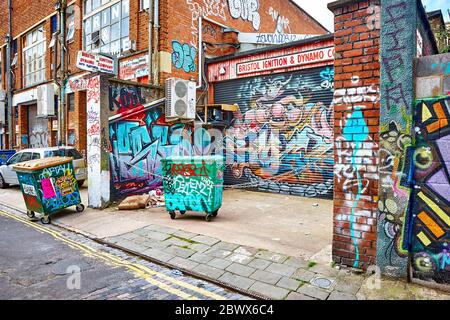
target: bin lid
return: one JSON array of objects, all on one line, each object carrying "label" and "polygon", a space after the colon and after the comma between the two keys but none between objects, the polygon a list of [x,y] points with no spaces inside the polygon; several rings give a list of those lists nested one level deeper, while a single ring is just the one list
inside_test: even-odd
[{"label": "bin lid", "polygon": [[74,159],[71,157],[48,157],[50,158],[37,159],[19,163],[13,166],[13,170],[18,171],[34,171],[67,163],[72,161]]}]

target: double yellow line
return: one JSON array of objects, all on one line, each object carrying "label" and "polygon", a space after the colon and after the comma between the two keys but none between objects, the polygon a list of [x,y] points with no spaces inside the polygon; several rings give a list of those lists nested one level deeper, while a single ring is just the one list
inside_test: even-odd
[{"label": "double yellow line", "polygon": [[[40,231],[51,235],[55,238],[60,240],[72,247],[80,250],[89,256],[97,258],[118,267],[123,267],[131,271],[151,284],[156,286],[174,295],[186,300],[198,300],[199,298],[171,286],[178,286],[212,299],[217,300],[225,300],[225,297],[218,295],[214,293],[166,275],[139,264],[129,262],[111,254],[94,249],[84,244],[79,243],[66,237],[61,233],[39,225],[28,220],[0,210],[0,215],[5,216],[18,221]],[[169,285],[154,278],[154,276],[170,283]]]}]

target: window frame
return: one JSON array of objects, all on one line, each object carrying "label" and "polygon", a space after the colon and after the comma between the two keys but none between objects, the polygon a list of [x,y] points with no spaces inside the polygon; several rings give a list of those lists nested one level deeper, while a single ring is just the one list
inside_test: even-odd
[{"label": "window frame", "polygon": [[[47,41],[45,29],[43,24],[25,34],[23,38],[22,57],[22,67],[23,71],[22,72],[24,84],[24,87],[29,87],[37,84],[46,81],[46,64],[45,62],[47,50]],[[32,80],[34,75],[38,75],[38,80]],[[30,59],[29,61],[27,55],[31,50]],[[42,52],[40,55],[38,51],[41,46]],[[39,62],[43,63],[39,69]],[[42,33],[41,40],[39,34]],[[31,39],[31,43],[27,42]],[[32,50],[36,50],[35,54]],[[28,70],[29,67],[33,71]]]},{"label": "window frame", "polygon": [[[108,54],[115,56],[120,56],[131,49],[130,32],[130,0],[101,0],[99,7],[86,13],[87,2],[91,3],[90,8],[92,5],[92,0],[84,0],[83,3],[84,8],[82,21],[83,25],[83,35],[82,44],[83,50],[93,53]],[[112,41],[112,26],[117,23],[119,24],[119,28],[118,33],[120,37],[116,40]],[[116,21],[112,22],[112,8],[117,5],[119,8],[119,16]],[[103,42],[102,35],[104,29],[108,29],[109,35],[108,42]],[[94,31],[94,26],[93,19],[98,15],[100,24],[98,30]],[[99,40],[92,42],[92,33],[99,31]],[[108,17],[109,15],[108,22],[104,24],[103,17],[105,10],[109,10]],[[115,48],[114,44],[118,44],[118,50],[112,52],[110,48]],[[128,30],[122,30],[124,24],[128,25]],[[88,28],[85,27],[88,22],[90,24],[89,32],[87,33]],[[123,10],[124,6],[124,3],[127,3],[127,11]]]}]

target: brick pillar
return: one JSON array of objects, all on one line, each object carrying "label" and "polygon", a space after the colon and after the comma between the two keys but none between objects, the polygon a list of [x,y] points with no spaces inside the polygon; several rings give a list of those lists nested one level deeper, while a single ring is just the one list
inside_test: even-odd
[{"label": "brick pillar", "polygon": [[380,0],[360,1],[341,0],[329,4],[328,8],[335,14],[335,82],[334,105],[335,126],[334,205],[333,262],[356,268],[365,269],[369,266],[375,264],[376,252],[377,203],[378,199],[378,156],[379,130],[379,93],[380,75],[379,52],[380,27],[379,22]]}]

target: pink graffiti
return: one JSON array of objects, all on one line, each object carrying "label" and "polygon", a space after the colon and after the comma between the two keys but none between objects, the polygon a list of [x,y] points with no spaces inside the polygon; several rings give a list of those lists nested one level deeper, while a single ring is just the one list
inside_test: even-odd
[{"label": "pink graffiti", "polygon": [[100,135],[100,125],[98,121],[97,121],[90,126],[87,131],[88,136],[96,135]]}]

